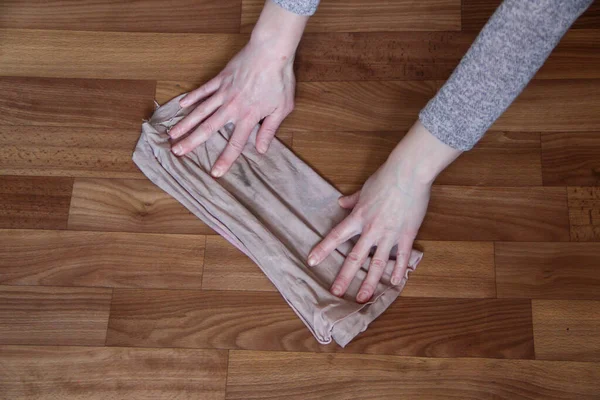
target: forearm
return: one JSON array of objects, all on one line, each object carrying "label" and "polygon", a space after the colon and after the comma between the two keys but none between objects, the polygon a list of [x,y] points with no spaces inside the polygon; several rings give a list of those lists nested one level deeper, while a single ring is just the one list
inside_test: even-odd
[{"label": "forearm", "polygon": [[309,17],[304,15],[297,14],[281,7],[271,0],[267,0],[259,18],[252,32],[250,43],[254,45],[269,49],[274,54],[284,60],[292,60],[303,33],[305,27]]},{"label": "forearm", "polygon": [[594,0],[557,1],[553,0],[505,0],[483,29],[450,78],[438,93],[421,112],[419,117],[424,126],[437,138],[448,145],[460,150],[470,150],[487,130],[521,92],[542,65],[561,38],[575,20]]}]

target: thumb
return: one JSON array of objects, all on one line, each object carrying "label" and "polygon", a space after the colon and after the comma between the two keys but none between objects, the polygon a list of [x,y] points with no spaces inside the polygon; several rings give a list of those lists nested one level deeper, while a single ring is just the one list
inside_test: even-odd
[{"label": "thumb", "polygon": [[348,196],[343,196],[338,199],[338,202],[341,207],[346,209],[350,209],[354,208],[358,201],[360,196],[360,191],[358,191],[353,194]]}]

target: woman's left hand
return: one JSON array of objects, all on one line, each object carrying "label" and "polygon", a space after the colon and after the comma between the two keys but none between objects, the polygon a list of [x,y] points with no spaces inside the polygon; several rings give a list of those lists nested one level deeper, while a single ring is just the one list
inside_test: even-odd
[{"label": "woman's left hand", "polygon": [[425,216],[430,196],[431,186],[437,174],[461,154],[458,150],[453,149],[439,141],[417,122],[376,173],[369,178],[359,192],[339,199],[339,205],[353,211],[325,237],[309,254],[308,262],[311,267],[317,265],[339,246],[357,234],[361,234],[360,238],[346,258],[344,263],[331,288],[331,292],[338,297],[343,295],[358,271],[366,261],[372,247],[376,247],[367,275],[361,286],[356,300],[362,304],[371,298],[388,262],[391,249],[397,244],[396,262],[391,278],[391,283],[396,285],[401,282],[407,268],[414,240]]}]

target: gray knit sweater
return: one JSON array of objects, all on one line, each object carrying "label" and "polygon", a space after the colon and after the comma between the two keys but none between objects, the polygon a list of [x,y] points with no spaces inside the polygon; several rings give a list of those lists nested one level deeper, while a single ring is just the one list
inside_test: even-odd
[{"label": "gray knit sweater", "polygon": [[[520,93],[542,65],[569,27],[594,0],[504,0],[480,33],[471,47],[446,83],[419,114],[419,119],[428,130],[441,141],[454,148],[461,150],[470,150]],[[273,0],[278,5],[297,14],[312,15],[316,10],[320,0]]]}]

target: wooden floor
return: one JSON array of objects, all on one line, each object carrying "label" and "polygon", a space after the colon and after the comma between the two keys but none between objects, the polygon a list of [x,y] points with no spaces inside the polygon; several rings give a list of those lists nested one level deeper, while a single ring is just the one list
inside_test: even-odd
[{"label": "wooden floor", "polygon": [[[320,346],[255,265],[145,178],[130,161],[142,120],[151,114],[155,97],[160,103],[212,77],[244,43],[261,9],[262,0],[159,0],[125,1],[4,0],[0,2],[0,399],[21,399],[600,399],[600,2],[592,6],[565,37],[535,79],[474,150],[466,154],[439,177],[418,242],[426,256],[400,299],[343,351],[334,345]],[[500,0],[325,0],[310,22],[297,57],[297,107],[278,134],[298,154],[345,193],[354,190],[377,168],[458,62]]]}]

